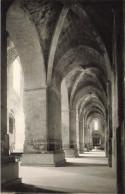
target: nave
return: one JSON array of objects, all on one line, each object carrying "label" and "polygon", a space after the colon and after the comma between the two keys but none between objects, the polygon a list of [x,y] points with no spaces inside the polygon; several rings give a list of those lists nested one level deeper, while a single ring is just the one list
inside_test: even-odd
[{"label": "nave", "polygon": [[[103,192],[108,192],[125,193],[125,4],[123,0],[13,0],[2,0],[1,3],[1,98],[1,186],[7,193],[9,187],[13,188],[13,193],[17,190],[22,193],[29,189],[30,191],[40,186],[37,190],[42,189],[49,189],[52,193],[54,189],[60,192]],[[17,161],[18,156],[21,158],[20,165]],[[105,152],[106,158],[100,156]],[[94,149],[96,147],[98,151]]]},{"label": "nave", "polygon": [[64,166],[58,167],[30,167],[20,166],[19,169],[19,177],[22,178],[22,183],[13,187],[12,186],[7,189],[10,191],[14,192],[48,193],[103,193],[116,193],[116,178],[114,174],[112,169],[108,167],[108,162],[104,151],[96,150],[93,149],[92,151],[81,154],[76,158],[66,158],[66,163]]}]

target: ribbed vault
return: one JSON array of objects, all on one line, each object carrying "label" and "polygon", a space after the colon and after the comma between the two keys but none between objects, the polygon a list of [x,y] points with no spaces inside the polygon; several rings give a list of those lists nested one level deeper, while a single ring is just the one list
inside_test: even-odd
[{"label": "ribbed vault", "polygon": [[[85,9],[81,1],[63,1],[55,0],[54,2],[46,0],[40,1],[19,0],[12,4],[7,14],[7,28],[9,35],[13,42],[19,55],[23,67],[25,82],[25,87],[28,86],[32,76],[32,85],[37,85],[37,87],[41,87],[42,85],[46,85],[46,87],[54,87],[57,94],[61,93],[61,82],[65,79],[67,90],[67,95],[69,110],[78,110],[78,114],[79,120],[88,123],[95,117],[105,121],[107,110],[107,82],[109,82],[111,77],[111,68],[106,43],[100,35],[98,30],[98,26],[91,16],[90,9],[85,2]],[[14,52],[14,47],[9,52]],[[35,62],[34,59],[38,59]]]}]

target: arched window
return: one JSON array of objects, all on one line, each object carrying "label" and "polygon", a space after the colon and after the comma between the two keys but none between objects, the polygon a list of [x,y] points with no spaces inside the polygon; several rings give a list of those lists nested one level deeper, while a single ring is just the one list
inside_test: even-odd
[{"label": "arched window", "polygon": [[12,111],[9,115],[9,133],[13,134],[14,133],[15,125],[15,119],[13,113],[12,115]]},{"label": "arched window", "polygon": [[14,61],[13,64],[13,88],[17,95],[20,96],[20,77],[21,79],[20,75],[21,69],[20,64],[20,60],[18,56]]},{"label": "arched window", "polygon": [[98,121],[95,121],[94,125],[94,129],[97,130],[98,130]]}]

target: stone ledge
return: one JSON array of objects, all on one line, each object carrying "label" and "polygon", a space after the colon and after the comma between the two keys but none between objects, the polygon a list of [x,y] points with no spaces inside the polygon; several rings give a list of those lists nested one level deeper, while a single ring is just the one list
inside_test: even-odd
[{"label": "stone ledge", "polygon": [[48,166],[46,167],[51,166],[60,166],[64,164],[66,162],[65,158],[65,154],[64,152],[60,152],[58,153],[54,153],[38,154],[23,154],[22,157],[22,161],[20,165],[23,166]]}]

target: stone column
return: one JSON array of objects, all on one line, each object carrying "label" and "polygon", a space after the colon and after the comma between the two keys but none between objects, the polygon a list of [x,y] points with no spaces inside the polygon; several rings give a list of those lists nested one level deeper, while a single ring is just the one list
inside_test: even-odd
[{"label": "stone column", "polygon": [[111,85],[109,81],[107,84],[108,101],[108,105],[107,103],[108,109],[108,163],[109,167],[112,167],[112,114],[111,99]]},{"label": "stone column", "polygon": [[70,146],[69,139],[69,110],[62,110],[62,142],[63,146],[62,144],[63,148],[63,149],[66,155],[67,149],[68,151]]},{"label": "stone column", "polygon": [[120,32],[120,40],[119,40],[121,43],[121,52],[118,54],[122,56],[119,56],[119,59],[123,58],[122,59],[122,64],[120,59],[119,63],[118,61],[119,71],[119,81],[120,79],[119,85],[120,87],[118,88],[119,94],[119,116],[119,126],[117,129],[117,134],[116,138],[117,142],[116,141],[117,149],[117,193],[125,193],[125,2],[123,2],[123,19],[121,19],[122,25],[122,29]]},{"label": "stone column", "polygon": [[90,147],[90,149],[91,151],[93,147],[92,136],[92,129],[90,127],[89,136],[89,141],[90,145],[89,143]]},{"label": "stone column", "polygon": [[53,157],[53,162],[52,160],[53,165],[57,166],[62,164],[65,163],[65,154],[62,149],[62,139],[61,116],[61,95],[59,91],[53,86],[52,86],[47,89],[47,125],[48,123],[47,129],[48,127],[47,134],[47,139],[48,143],[47,145],[47,149],[50,155],[48,159],[49,160],[51,160]]},{"label": "stone column", "polygon": [[15,183],[20,182],[20,180],[18,177],[18,164],[13,157],[9,156],[9,136],[7,133],[7,41],[6,22],[6,12],[4,9],[4,2],[1,3],[2,9],[2,17],[1,15],[2,22],[1,37],[2,35],[1,42],[1,48],[2,46],[1,53],[1,183],[2,189],[12,184],[17,184]]},{"label": "stone column", "polygon": [[79,147],[80,149],[79,144],[79,119],[78,110],[76,110],[76,144],[78,151],[79,154]]},{"label": "stone column", "polygon": [[108,131],[106,123],[105,126],[105,153],[107,158],[108,156],[108,140],[107,142],[108,138]]},{"label": "stone column", "polygon": [[108,141],[108,163],[109,167],[112,167],[112,138],[109,138]]},{"label": "stone column", "polygon": [[84,153],[84,149],[83,136],[83,120],[81,121],[79,121],[79,150],[80,154],[83,154]]},{"label": "stone column", "polygon": [[87,147],[88,151],[91,150],[92,145],[91,140],[91,129],[89,127],[87,130]]},{"label": "stone column", "polygon": [[69,112],[69,135],[70,145],[69,150],[68,150],[65,152],[67,157],[76,157],[78,156],[78,152],[76,138],[76,110],[74,109],[70,109]]},{"label": "stone column", "polygon": [[85,152],[89,151],[88,146],[88,131],[86,122],[84,122],[84,151],[87,151]]},{"label": "stone column", "polygon": [[[122,151],[121,155],[122,167],[122,172],[121,170],[122,174],[122,192],[125,193],[125,117],[124,120],[122,124],[121,123],[122,133],[121,143]],[[124,114],[125,112],[125,104],[124,106]],[[125,90],[124,89],[124,94],[125,94]],[[125,95],[124,96],[124,101],[125,99]],[[125,89],[125,84],[124,87]]]},{"label": "stone column", "polygon": [[62,143],[63,149],[65,153],[65,156],[68,157],[67,154],[70,147],[69,132],[69,107],[68,92],[65,79],[63,79],[63,81],[61,83],[61,115],[62,131]]},{"label": "stone column", "polygon": [[84,150],[85,146],[85,128],[84,130],[85,127],[84,122],[84,118],[83,120],[83,150],[86,151]]},{"label": "stone column", "polygon": [[123,78],[124,80],[122,80],[124,84],[123,83],[123,88],[124,94],[123,92],[124,109],[123,113],[124,117],[122,124],[121,122],[122,132],[122,143],[121,141],[122,147],[122,159],[123,157],[122,163],[123,167],[122,176],[122,192],[125,193],[125,2],[124,1],[123,8],[123,23],[124,31],[123,29],[124,37],[124,49],[123,47],[124,51],[123,49],[124,52],[122,52],[123,56],[124,68],[124,74]]},{"label": "stone column", "polygon": [[65,162],[65,156],[62,150],[62,146],[61,125],[61,98],[60,94],[54,87],[44,88],[39,88],[35,87],[37,88],[30,88],[25,90],[24,101],[25,115],[26,129],[25,138],[24,152],[22,160],[22,165],[43,166],[56,166],[60,165]]},{"label": "stone column", "polygon": [[47,116],[46,109],[46,97],[47,99],[46,89],[45,87],[37,88],[37,86],[34,88],[25,88],[24,91],[24,104],[25,124],[25,134],[24,153],[22,159],[22,165],[33,165],[31,166],[39,165],[43,165],[44,163],[45,156],[43,154],[47,152],[47,121],[46,114]]},{"label": "stone column", "polygon": [[125,123],[124,121],[119,125],[121,126],[117,128],[116,137],[116,161],[117,159],[116,164],[116,172],[117,188],[117,193],[125,193],[125,183],[124,185],[125,181]]}]

